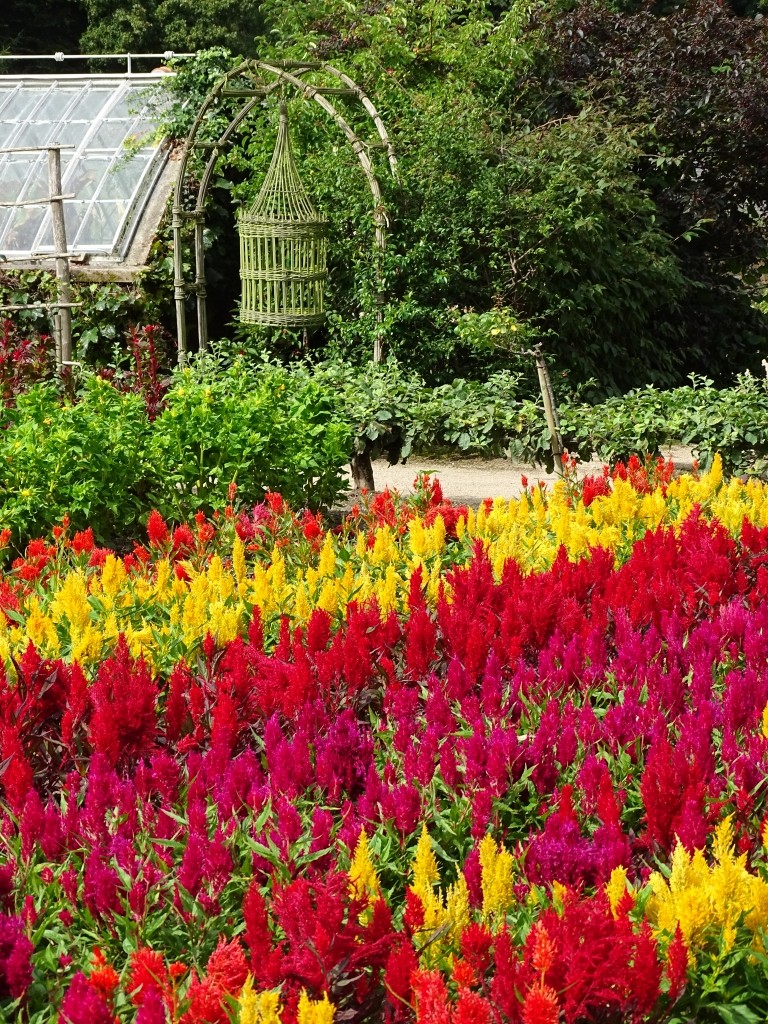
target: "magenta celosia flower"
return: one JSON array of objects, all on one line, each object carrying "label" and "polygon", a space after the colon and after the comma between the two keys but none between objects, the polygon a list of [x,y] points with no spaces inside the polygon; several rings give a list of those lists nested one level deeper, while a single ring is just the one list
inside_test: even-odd
[{"label": "magenta celosia flower", "polygon": [[31,957],[34,947],[25,934],[24,922],[21,918],[0,915],[0,996],[9,996],[13,999],[19,999],[24,995],[32,981],[32,970]]},{"label": "magenta celosia flower", "polygon": [[113,1016],[103,996],[91,987],[87,979],[81,972],[77,972],[74,977],[63,999],[58,1019],[58,1024],[113,1024]]},{"label": "magenta celosia flower", "polygon": [[162,996],[157,989],[152,988],[148,990],[139,1007],[136,1016],[134,1024],[166,1024],[167,1018],[165,1006]]}]

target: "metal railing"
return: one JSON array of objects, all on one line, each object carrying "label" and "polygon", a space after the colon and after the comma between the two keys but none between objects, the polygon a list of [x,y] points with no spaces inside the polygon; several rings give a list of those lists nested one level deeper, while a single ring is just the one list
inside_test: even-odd
[{"label": "metal railing", "polygon": [[189,58],[195,56],[195,53],[184,52],[180,53],[172,50],[167,50],[161,53],[132,53],[110,54],[66,54],[60,51],[53,54],[16,54],[0,55],[0,64],[5,61],[42,61],[49,60],[58,63],[74,60],[84,62],[95,60],[105,60],[126,61],[126,75],[139,74],[146,74],[146,72],[133,72],[133,60],[156,59],[168,60],[178,58]]}]

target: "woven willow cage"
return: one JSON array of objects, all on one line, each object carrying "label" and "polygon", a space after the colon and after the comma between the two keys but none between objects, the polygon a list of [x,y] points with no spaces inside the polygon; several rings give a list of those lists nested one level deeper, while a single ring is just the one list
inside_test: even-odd
[{"label": "woven willow cage", "polygon": [[317,212],[299,177],[291,149],[286,107],[281,103],[277,140],[271,163],[259,193],[252,205],[239,215],[240,255],[240,272],[242,283],[241,322],[284,327],[312,327],[324,321],[324,285],[327,274],[327,223]]}]

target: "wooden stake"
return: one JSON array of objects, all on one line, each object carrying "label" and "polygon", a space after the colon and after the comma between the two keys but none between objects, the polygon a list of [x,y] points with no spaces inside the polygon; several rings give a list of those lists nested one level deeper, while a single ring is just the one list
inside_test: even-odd
[{"label": "wooden stake", "polygon": [[556,472],[563,476],[563,465],[562,461],[563,447],[559,426],[559,419],[548,369],[540,347],[538,344],[532,351],[535,358],[539,382],[544,404],[545,416],[551,439],[551,445]]},{"label": "wooden stake", "polygon": [[61,156],[59,148],[49,148],[48,153],[49,198],[51,209],[54,246],[57,254],[55,262],[59,307],[57,311],[58,331],[57,358],[59,370],[72,361],[72,328],[70,271],[68,258],[58,255],[67,252],[66,230],[63,203],[61,175]]}]

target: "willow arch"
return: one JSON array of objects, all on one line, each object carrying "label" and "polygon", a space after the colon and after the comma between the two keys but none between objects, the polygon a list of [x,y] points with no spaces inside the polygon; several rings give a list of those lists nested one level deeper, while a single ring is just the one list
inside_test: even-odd
[{"label": "willow arch", "polygon": [[[391,176],[398,177],[397,160],[385,126],[373,103],[361,87],[339,69],[322,62],[279,62],[248,59],[226,73],[212,88],[200,108],[183,146],[172,211],[174,267],[174,291],[176,312],[178,363],[183,366],[187,355],[186,295],[192,293],[196,295],[198,344],[201,352],[207,348],[208,339],[204,241],[205,202],[215,168],[232,135],[254,109],[270,94],[287,87],[303,98],[317,103],[341,131],[354,152],[365,175],[372,197],[375,247],[378,255],[378,321],[381,326],[384,294],[381,257],[386,247],[388,220],[380,186],[370,153],[374,149],[384,149]],[[357,101],[374,124],[379,140],[367,143],[356,133],[332,100],[334,96],[351,98]],[[245,102],[216,140],[200,139],[201,130],[218,109],[219,100],[226,97],[242,98]],[[191,156],[196,149],[210,151],[198,188],[194,209],[185,208],[184,193],[187,170]],[[193,282],[185,281],[183,227],[187,221],[193,221],[195,277]],[[383,355],[383,336],[379,329],[374,344],[373,360],[379,362]],[[304,81],[302,77],[310,73],[321,80],[320,85]],[[337,85],[325,84],[328,80],[341,83]]]}]

